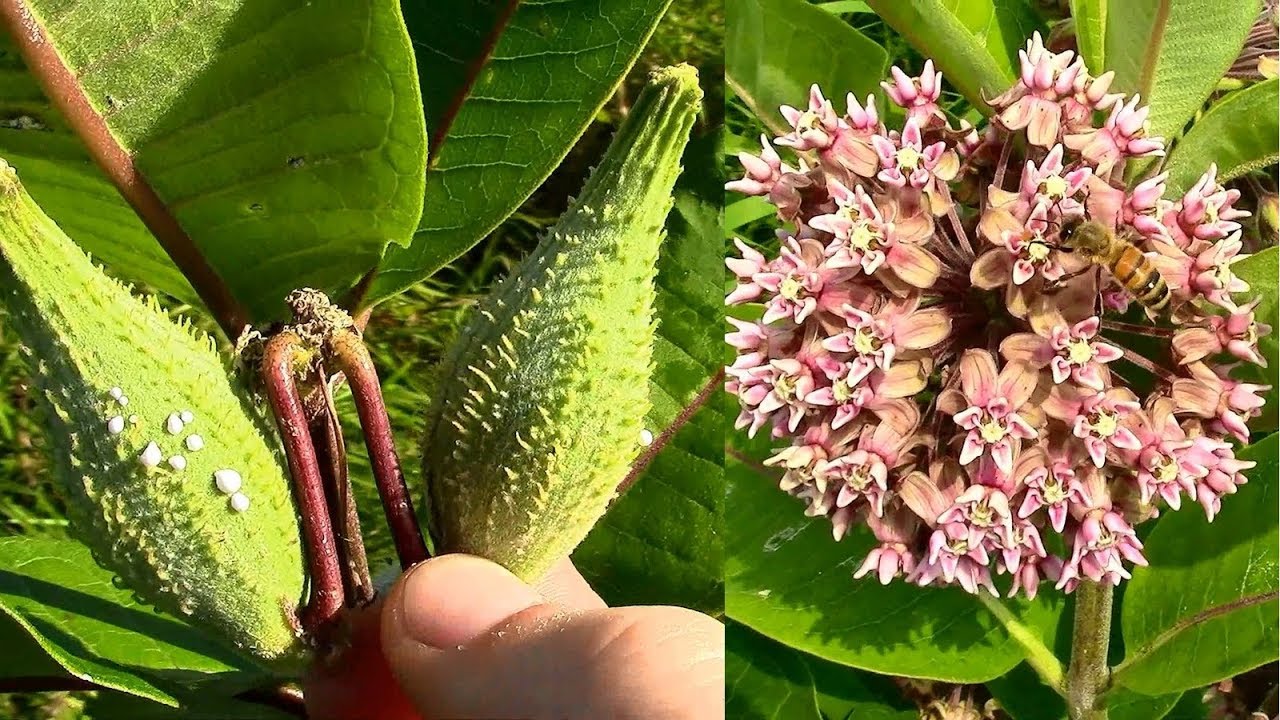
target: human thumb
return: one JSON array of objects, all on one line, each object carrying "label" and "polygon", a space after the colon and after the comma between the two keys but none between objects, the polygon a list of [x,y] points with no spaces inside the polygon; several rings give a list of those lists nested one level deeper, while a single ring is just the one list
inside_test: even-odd
[{"label": "human thumb", "polygon": [[494,563],[466,555],[445,555],[419,565],[406,574],[388,596],[382,614],[381,642],[383,654],[403,692],[425,720],[436,718],[518,718],[536,720],[591,718],[713,718],[723,716],[723,632],[719,623],[694,611],[664,607],[575,610],[547,603],[537,591]]}]

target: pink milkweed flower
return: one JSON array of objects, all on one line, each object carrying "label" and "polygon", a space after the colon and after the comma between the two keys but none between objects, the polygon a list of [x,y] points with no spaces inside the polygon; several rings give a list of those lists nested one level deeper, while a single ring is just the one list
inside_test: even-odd
[{"label": "pink milkweed flower", "polygon": [[1121,580],[1132,576],[1123,565],[1124,559],[1140,567],[1149,564],[1141,552],[1143,546],[1132,527],[1118,512],[1100,509],[1092,512],[1084,518],[1075,533],[1072,556],[1064,568],[1058,586],[1063,586],[1069,581],[1086,577],[1095,582],[1106,582],[1117,586]]},{"label": "pink milkweed flower", "polygon": [[1038,33],[1028,43],[1027,48],[1019,51],[1020,77],[1014,88],[991,101],[992,107],[1001,111],[998,117],[1001,124],[1010,131],[1025,130],[1030,144],[1047,148],[1059,140],[1062,125],[1063,107],[1059,101],[1074,95],[1077,78],[1085,72],[1083,60],[1074,60],[1074,52],[1055,54],[1046,49]]},{"label": "pink milkweed flower", "polygon": [[1266,367],[1267,363],[1258,348],[1258,339],[1271,331],[1270,326],[1256,321],[1254,310],[1262,299],[1256,298],[1247,304],[1237,308],[1225,317],[1214,315],[1208,317],[1204,327],[1190,327],[1179,330],[1173,336],[1172,345],[1181,365],[1191,363],[1215,355],[1226,352],[1241,360]]},{"label": "pink milkweed flower", "polygon": [[1185,451],[1193,445],[1174,415],[1174,403],[1169,397],[1161,397],[1149,405],[1147,412],[1133,413],[1124,419],[1140,442],[1140,447],[1126,455],[1127,464],[1136,469],[1141,503],[1150,504],[1156,496],[1161,497],[1174,511],[1181,507],[1181,494],[1184,490],[1191,499],[1196,497],[1196,481],[1207,473],[1207,469],[1196,464],[1194,456]]},{"label": "pink milkweed flower", "polygon": [[1175,379],[1172,386],[1172,396],[1178,412],[1190,413],[1203,418],[1212,418],[1228,432],[1244,443],[1248,442],[1249,434],[1247,423],[1250,418],[1260,415],[1266,399],[1261,395],[1269,390],[1271,386],[1240,382],[1214,370],[1202,362],[1194,362],[1184,366],[1191,377]]},{"label": "pink milkweed flower", "polygon": [[1106,110],[1123,98],[1122,94],[1108,92],[1114,77],[1114,71],[1109,71],[1095,78],[1089,75],[1087,71],[1081,71],[1076,76],[1072,95],[1061,100],[1064,130],[1068,135],[1091,127],[1093,113],[1098,110]]},{"label": "pink milkweed flower", "polygon": [[1084,482],[1077,474],[1077,469],[1083,474],[1093,472],[1092,468],[1080,468],[1071,455],[1061,452],[1050,455],[1038,448],[1032,448],[1020,454],[1014,473],[1026,490],[1016,516],[1021,519],[1029,519],[1042,508],[1046,508],[1051,527],[1060,534],[1064,531],[1067,520],[1074,510],[1084,510],[1094,506]]},{"label": "pink milkweed flower", "polygon": [[1029,159],[1026,163],[1019,188],[1020,199],[1029,207],[1042,205],[1047,208],[1054,208],[1057,217],[1082,214],[1084,209],[1077,197],[1082,194],[1092,174],[1092,168],[1084,165],[1064,174],[1063,156],[1064,150],[1062,144],[1054,144],[1039,166]]},{"label": "pink milkweed flower", "polygon": [[1014,580],[1006,597],[1015,597],[1020,591],[1029,599],[1034,600],[1038,592],[1038,587],[1042,581],[1042,574],[1044,579],[1054,583],[1060,578],[1063,565],[1062,559],[1056,556],[1038,557],[1031,555],[1024,555],[1020,564],[1016,569],[1010,570]]},{"label": "pink milkweed flower", "polygon": [[[881,170],[876,176],[880,181],[899,188],[909,185],[917,189],[924,189],[934,178],[934,170],[944,171],[948,168],[942,161],[947,152],[946,143],[941,141],[933,143],[926,148],[923,143],[920,126],[916,120],[908,119],[901,135],[892,134],[888,137],[881,135],[872,136],[871,142],[880,160]],[[952,176],[955,168],[950,168]]]},{"label": "pink milkweed flower", "polygon": [[821,244],[811,239],[796,240],[792,237],[783,248],[778,262],[766,269],[751,276],[751,283],[762,290],[755,295],[768,294],[763,322],[770,323],[783,319],[790,319],[799,325],[811,314],[819,310],[829,311],[846,303],[850,299],[848,294],[839,283],[853,273],[848,269],[831,267],[827,262]]},{"label": "pink milkweed flower", "polygon": [[804,363],[792,358],[772,359],[769,364],[747,372],[739,376],[740,387],[738,395],[743,405],[743,411],[735,425],[739,429],[749,427],[748,435],[753,437],[760,427],[776,412],[785,410],[785,426],[794,432],[809,406],[805,399],[813,390],[815,383],[812,370]]},{"label": "pink milkweed flower", "polygon": [[1221,508],[1221,496],[1236,493],[1238,485],[1247,484],[1247,477],[1242,473],[1256,466],[1256,462],[1237,459],[1231,446],[1225,442],[1204,436],[1195,438],[1194,444],[1186,451],[1197,464],[1205,469],[1204,475],[1196,480],[1195,499],[1201,504],[1209,521],[1212,521]]},{"label": "pink milkweed flower", "polygon": [[1081,153],[1083,157],[1095,165],[1095,175],[1106,175],[1118,161],[1128,158],[1156,156],[1164,156],[1164,139],[1160,137],[1146,137],[1145,125],[1149,111],[1148,107],[1137,108],[1140,98],[1136,93],[1127,104],[1116,102],[1103,128],[1089,130],[1082,133],[1067,135],[1064,139],[1066,146]]},{"label": "pink milkweed flower", "polygon": [[1000,489],[978,484],[970,486],[956,498],[952,507],[942,513],[936,520],[938,525],[961,524],[967,526],[976,535],[996,542],[1005,535],[1004,530],[1010,526],[1013,520],[1008,497]]},{"label": "pink milkweed flower", "polygon": [[889,69],[894,82],[881,82],[881,86],[894,103],[908,111],[908,118],[916,121],[920,127],[928,127],[933,124],[944,124],[947,118],[937,103],[942,87],[942,73],[935,71],[932,60],[927,60],[919,77],[911,78],[895,65]]},{"label": "pink milkweed flower", "polygon": [[1197,241],[1186,250],[1166,242],[1152,241],[1151,245],[1156,253],[1149,255],[1177,299],[1187,301],[1201,295],[1210,302],[1229,311],[1237,309],[1232,294],[1248,291],[1251,286],[1234,274],[1231,266],[1248,256],[1239,254],[1243,246],[1239,233],[1215,242]]},{"label": "pink milkweed flower", "polygon": [[1141,446],[1133,432],[1122,424],[1121,419],[1128,413],[1138,412],[1140,407],[1131,391],[1124,388],[1112,388],[1102,392],[1089,392],[1066,385],[1054,385],[1044,405],[1046,414],[1064,421],[1071,427],[1073,435],[1082,441],[1093,463],[1099,468],[1105,467],[1108,451],[1113,448],[1119,450],[1136,450]]},{"label": "pink milkweed flower", "polygon": [[834,428],[842,427],[859,416],[863,409],[869,410],[887,422],[895,422],[899,427],[913,423],[913,418],[919,414],[904,410],[899,400],[922,390],[927,379],[922,364],[917,361],[897,363],[887,371],[877,370],[872,363],[860,358],[851,362],[823,361],[824,369],[829,369],[830,385],[811,390],[804,400],[811,407],[834,411],[830,421]]},{"label": "pink milkweed flower", "polygon": [[897,203],[890,203],[881,209],[859,185],[850,191],[837,181],[831,181],[831,193],[836,202],[836,211],[814,217],[811,224],[815,228],[833,234],[834,238],[826,248],[829,267],[853,269],[878,278],[895,294],[903,297],[913,290],[932,286],[941,272],[941,263],[923,245],[929,241],[933,231],[932,217],[921,211],[907,215]]},{"label": "pink milkweed flower", "polygon": [[744,176],[739,180],[728,182],[725,186],[726,190],[750,196],[767,196],[783,174],[796,172],[785,164],[769,142],[766,135],[761,135],[762,151],[759,157],[746,152],[739,152],[737,157],[744,170]]},{"label": "pink milkweed flower", "polygon": [[1180,244],[1185,248],[1190,239],[1207,240],[1220,240],[1240,230],[1241,226],[1237,220],[1251,215],[1247,210],[1234,208],[1234,203],[1242,196],[1239,190],[1225,188],[1216,182],[1216,164],[1212,164],[1209,169],[1183,197],[1166,222],[1178,230],[1186,240]]},{"label": "pink milkweed flower", "polygon": [[808,110],[802,111],[790,106],[782,106],[780,110],[785,120],[792,128],[791,132],[776,139],[775,143],[780,146],[790,147],[798,151],[821,150],[831,146],[842,124],[831,104],[823,95],[816,83],[810,88]]},{"label": "pink milkweed flower", "polygon": [[883,517],[885,496],[888,491],[889,472],[906,462],[905,450],[917,441],[912,438],[912,433],[899,433],[890,423],[866,424],[859,434],[856,445],[838,456],[820,463],[815,467],[815,476],[829,486],[838,488],[835,504],[838,509],[848,507],[863,499],[874,515]]},{"label": "pink milkweed flower", "polygon": [[952,386],[942,392],[938,399],[938,408],[951,415],[956,425],[967,431],[958,461],[965,466],[988,452],[1001,472],[1007,474],[1012,471],[1015,441],[1036,438],[1038,433],[1025,417],[1032,409],[1025,406],[1037,389],[1037,373],[1027,364],[1018,362],[1008,363],[999,372],[991,354],[984,350],[967,350],[960,360],[958,373],[959,387]]},{"label": "pink milkweed flower", "polygon": [[919,299],[913,298],[908,300],[887,302],[873,314],[847,304],[838,314],[845,320],[848,328],[823,340],[823,347],[831,352],[856,354],[860,358],[869,359],[877,368],[886,369],[900,351],[923,350],[939,344],[950,333],[951,319],[943,308],[918,309]]},{"label": "pink milkweed flower", "polygon": [[912,574],[917,566],[917,558],[909,546],[914,545],[920,522],[916,516],[903,507],[887,512],[884,516],[868,515],[867,524],[881,544],[869,553],[863,563],[852,575],[857,580],[875,571],[881,583],[887,585],[895,576]]},{"label": "pink milkweed flower", "polygon": [[914,580],[918,585],[927,586],[940,577],[947,583],[957,582],[968,592],[976,594],[979,589],[985,589],[994,596],[998,596],[988,566],[990,562],[986,541],[979,532],[963,523],[948,523],[935,529],[929,539],[927,560],[918,566],[909,580]]},{"label": "pink milkweed flower", "polygon": [[997,544],[1001,554],[1001,567],[1004,572],[1016,574],[1024,560],[1038,561],[1048,555],[1038,529],[1034,523],[1029,520],[1011,516],[1009,522],[997,528]]},{"label": "pink milkweed flower", "polygon": [[1071,326],[1058,324],[1050,328],[1045,334],[1021,333],[1008,336],[1000,345],[1000,351],[1005,360],[1027,362],[1038,369],[1049,366],[1054,383],[1061,384],[1069,379],[1084,387],[1099,391],[1104,389],[1103,365],[1123,357],[1122,351],[1113,345],[1095,339],[1100,326],[1100,318],[1092,316]]},{"label": "pink milkweed flower", "polygon": [[1168,174],[1164,172],[1156,175],[1140,183],[1125,197],[1122,209],[1123,222],[1132,227],[1145,237],[1159,239],[1167,238],[1170,232],[1160,218],[1163,209],[1166,204],[1162,199]]}]

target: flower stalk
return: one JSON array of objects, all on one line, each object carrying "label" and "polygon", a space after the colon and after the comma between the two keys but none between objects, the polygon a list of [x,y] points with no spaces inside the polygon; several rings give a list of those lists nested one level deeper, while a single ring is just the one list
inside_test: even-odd
[{"label": "flower stalk", "polygon": [[1107,711],[1102,702],[1102,695],[1109,683],[1110,673],[1107,664],[1114,586],[1105,582],[1084,581],[1076,588],[1071,657],[1066,680],[1068,712],[1071,720],[1107,720]]}]

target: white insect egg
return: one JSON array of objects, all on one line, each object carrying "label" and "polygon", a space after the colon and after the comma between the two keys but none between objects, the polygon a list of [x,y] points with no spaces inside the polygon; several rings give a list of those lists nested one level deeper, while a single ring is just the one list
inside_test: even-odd
[{"label": "white insect egg", "polygon": [[201,436],[197,434],[191,434],[185,440],[185,446],[190,451],[198,451],[204,448],[204,442]]},{"label": "white insect egg", "polygon": [[158,446],[155,442],[150,442],[142,452],[138,458],[144,467],[151,468],[158,466],[163,458],[163,454]]},{"label": "white insect egg", "polygon": [[169,458],[168,463],[174,470],[181,471],[186,469],[187,465],[187,461],[185,457],[180,455],[176,455]]},{"label": "white insect egg", "polygon": [[647,429],[642,429],[640,435],[640,441],[642,445],[647,447],[653,443],[654,439],[653,433]]},{"label": "white insect egg", "polygon": [[107,426],[108,432],[114,435],[123,432],[125,425],[125,419],[121,416],[114,416],[108,420]]},{"label": "white insect egg", "polygon": [[232,469],[222,469],[214,472],[215,483],[219,491],[229,495],[238,493],[242,485],[242,477],[238,472]]},{"label": "white insect egg", "polygon": [[129,397],[122,395],[115,399],[121,407],[127,406],[129,403]]},{"label": "white insect egg", "polygon": [[128,422],[133,425],[139,424],[139,417],[135,414],[131,414],[128,419]]},{"label": "white insect egg", "polygon": [[188,410],[182,410],[180,414],[180,418],[183,423],[190,423],[194,421],[195,417],[192,411]]},{"label": "white insect egg", "polygon": [[109,396],[113,399],[118,400],[123,396],[123,392],[121,388],[117,387],[111,387],[108,392]]},{"label": "white insect egg", "polygon": [[245,512],[249,508],[250,502],[249,498],[244,493],[237,492],[232,494],[229,500],[229,504],[232,510],[241,513]]},{"label": "white insect egg", "polygon": [[170,414],[167,418],[165,427],[168,432],[173,435],[179,434],[182,430],[185,424],[178,413],[175,412]]}]

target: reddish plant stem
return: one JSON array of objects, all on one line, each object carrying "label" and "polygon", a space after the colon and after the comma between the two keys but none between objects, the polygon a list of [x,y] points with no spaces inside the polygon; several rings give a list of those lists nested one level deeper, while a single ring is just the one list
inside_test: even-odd
[{"label": "reddish plant stem", "polygon": [[324,353],[346,377],[354,399],[383,507],[402,568],[407,568],[428,558],[428,554],[400,464],[374,364],[360,337],[350,330],[341,330],[326,338]]},{"label": "reddish plant stem", "polygon": [[[1003,189],[1004,178],[1007,168],[1008,161],[1012,148],[1013,143],[1012,136],[1008,136],[1003,144],[996,164],[994,180],[992,184],[995,188]],[[984,211],[986,198],[984,196]]]},{"label": "reddish plant stem", "polygon": [[1147,358],[1115,342],[1111,343],[1121,349],[1124,359],[1136,366],[1147,371],[1163,381],[1171,385],[1176,380],[1176,376],[1171,372],[1165,368],[1156,364]]},{"label": "reddish plant stem", "polygon": [[1175,331],[1173,328],[1167,328],[1150,325],[1145,325],[1104,319],[1101,322],[1101,328],[1111,330],[1132,334],[1156,337],[1169,337],[1173,335]]},{"label": "reddish plant stem", "polygon": [[328,374],[321,370],[315,391],[320,397],[320,411],[311,415],[308,422],[312,442],[316,450],[319,468],[324,484],[329,513],[338,542],[339,559],[347,604],[360,607],[374,600],[375,593],[370,576],[366,551],[363,541],[359,517],[349,477],[345,444],[329,384],[323,380]]},{"label": "reddish plant stem", "polygon": [[248,315],[170,210],[135,166],[133,155],[119,143],[101,114],[94,108],[74,72],[66,64],[25,0],[0,0],[0,21],[6,26],[28,69],[37,80],[48,97],[86,147],[89,154],[158,241],[162,248],[191,284],[230,340],[234,342],[248,323]]},{"label": "reddish plant stem", "polygon": [[344,606],[344,593],[336,543],[316,454],[308,428],[306,413],[297,389],[295,370],[302,347],[299,337],[290,331],[273,336],[265,345],[261,369],[265,389],[284,444],[296,502],[299,510],[310,581],[310,597],[299,615],[303,630],[311,637],[322,636]]}]

